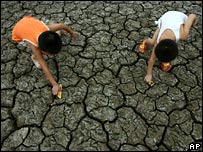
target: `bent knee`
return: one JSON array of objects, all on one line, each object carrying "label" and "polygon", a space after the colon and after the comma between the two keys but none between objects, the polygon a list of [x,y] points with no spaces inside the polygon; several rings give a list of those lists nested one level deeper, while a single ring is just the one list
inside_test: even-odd
[{"label": "bent knee", "polygon": [[196,18],[196,15],[195,14],[191,14],[187,17]]}]

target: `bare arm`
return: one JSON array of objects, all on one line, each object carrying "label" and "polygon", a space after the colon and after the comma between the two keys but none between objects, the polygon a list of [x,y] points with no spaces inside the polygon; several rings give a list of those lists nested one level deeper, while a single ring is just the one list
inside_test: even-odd
[{"label": "bare arm", "polygon": [[42,69],[48,80],[49,80],[52,85],[53,86],[57,84],[55,80],[50,72],[48,67],[45,61],[42,56],[40,49],[32,45],[31,48],[34,54],[36,59],[39,63],[40,64]]},{"label": "bare arm", "polygon": [[152,79],[152,72],[153,66],[155,62],[156,57],[155,53],[155,49],[157,44],[157,40],[160,29],[158,27],[154,34],[152,39],[150,38],[147,39],[145,43],[148,45],[152,45],[153,47],[152,52],[150,58],[148,62],[147,73],[145,77],[145,81],[148,82],[150,82]]},{"label": "bare arm", "polygon": [[156,58],[155,53],[155,47],[154,47],[151,54],[150,58],[148,62],[147,74],[152,74],[152,69]]},{"label": "bare arm", "polygon": [[156,57],[155,52],[156,43],[155,46],[153,48],[149,61],[148,60],[147,74],[145,77],[145,81],[148,82],[152,80],[152,72],[153,66],[155,62]]},{"label": "bare arm", "polygon": [[42,70],[44,73],[46,77],[52,85],[52,93],[55,95],[58,93],[59,87],[58,83],[56,82],[49,69],[44,59],[43,58],[41,51],[38,47],[36,47],[33,45],[29,43],[28,44],[32,50],[32,51],[35,56],[35,58],[39,63],[42,69]]},{"label": "bare arm", "polygon": [[64,30],[72,35],[73,38],[77,38],[78,36],[78,34],[68,26],[67,25],[63,23],[58,23],[60,24],[56,24],[50,25],[48,26],[51,31],[55,31],[55,32],[60,30]]}]

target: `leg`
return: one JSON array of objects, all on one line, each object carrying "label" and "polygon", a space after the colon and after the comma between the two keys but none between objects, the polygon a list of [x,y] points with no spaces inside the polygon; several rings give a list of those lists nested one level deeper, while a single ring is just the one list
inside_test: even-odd
[{"label": "leg", "polygon": [[39,63],[35,58],[34,54],[32,54],[31,58],[36,67],[40,69],[41,67]]},{"label": "leg", "polygon": [[152,38],[147,38],[144,42],[145,44],[153,46],[155,42],[154,41]]},{"label": "leg", "polygon": [[187,21],[186,22],[186,23],[182,26],[181,31],[180,37],[181,35],[180,39],[182,40],[186,40],[189,34],[189,32],[192,26],[195,26],[196,22],[196,15],[194,14],[190,14],[188,17]]}]

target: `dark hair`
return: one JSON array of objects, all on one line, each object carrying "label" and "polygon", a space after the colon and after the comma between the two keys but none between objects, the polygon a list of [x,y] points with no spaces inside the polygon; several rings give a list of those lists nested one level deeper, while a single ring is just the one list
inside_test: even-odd
[{"label": "dark hair", "polygon": [[169,62],[175,58],[178,54],[178,48],[176,42],[173,42],[175,41],[169,39],[165,39],[165,40],[160,41],[156,47],[155,50],[155,54],[158,59],[162,62]]},{"label": "dark hair", "polygon": [[42,33],[41,33],[38,39],[38,42],[39,48],[46,52],[48,52],[52,54],[56,54],[57,53],[61,50],[62,42],[60,37],[56,32],[52,31],[46,31]]}]

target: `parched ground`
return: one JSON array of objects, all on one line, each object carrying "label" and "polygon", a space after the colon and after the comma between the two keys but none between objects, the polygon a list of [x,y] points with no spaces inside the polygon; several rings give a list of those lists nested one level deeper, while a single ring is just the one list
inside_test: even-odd
[{"label": "parched ground", "polygon": [[[185,151],[195,147],[191,143],[195,145],[202,144],[202,1],[196,1],[111,1],[18,1],[1,1],[1,151],[16,151],[101,151],[147,151],[151,150],[164,151]],[[51,91],[51,86],[41,70],[36,68],[31,59],[31,50],[12,41],[11,32],[14,24],[25,15],[29,15],[41,20],[48,24],[63,22],[79,33],[80,41],[71,40],[70,35],[62,37],[63,43],[62,51],[54,57],[44,56],[55,79],[63,85],[62,99],[53,98]],[[172,63],[173,67],[171,72],[163,72],[160,68],[160,63],[156,61],[153,73],[153,79],[155,84],[151,87],[145,83],[144,78],[146,74],[147,63],[150,56],[151,48],[144,54],[138,54],[137,49],[138,42],[145,37],[152,37],[156,28],[154,22],[164,13],[170,10],[177,10],[187,14],[196,13],[198,20],[197,25],[191,29],[189,37],[186,41],[178,43],[179,49],[179,55]],[[202,150],[202,146],[197,149]]]}]

